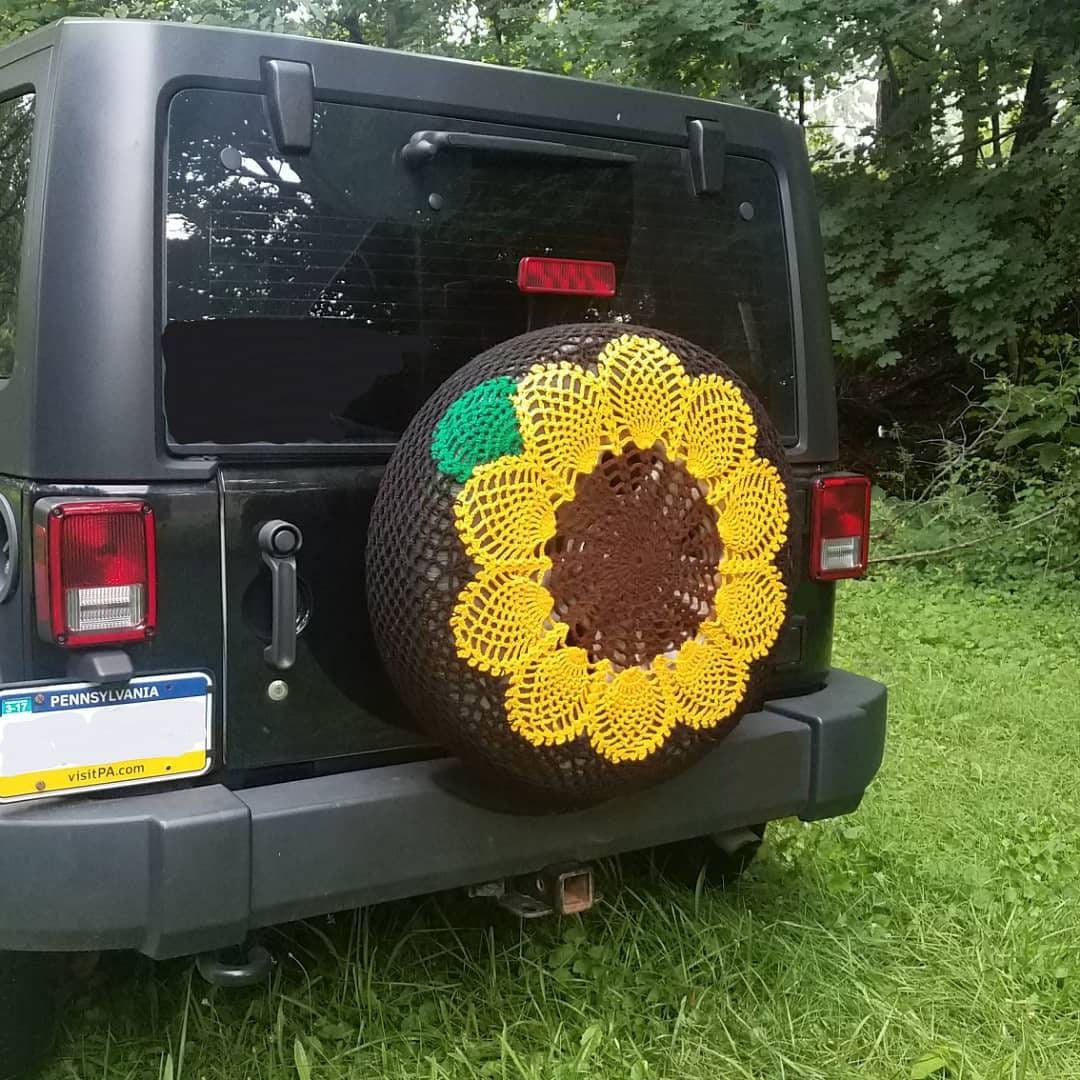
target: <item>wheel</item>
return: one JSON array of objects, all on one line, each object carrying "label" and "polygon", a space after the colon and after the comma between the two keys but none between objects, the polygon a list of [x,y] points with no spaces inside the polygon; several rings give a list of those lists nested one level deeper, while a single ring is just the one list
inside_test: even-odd
[{"label": "wheel", "polygon": [[643,327],[584,324],[538,330],[497,345],[451,376],[415,417],[394,451],[378,491],[368,532],[367,587],[372,626],[383,663],[408,710],[431,736],[489,777],[560,807],[593,803],[670,778],[709,751],[758,703],[787,611],[790,572],[788,475],[783,447],[762,406],[732,371],[707,351],[665,332]]},{"label": "wheel", "polygon": [[34,1076],[51,1043],[53,1025],[54,1005],[49,975],[49,958],[43,954],[0,952],[0,1080],[27,1080]]}]

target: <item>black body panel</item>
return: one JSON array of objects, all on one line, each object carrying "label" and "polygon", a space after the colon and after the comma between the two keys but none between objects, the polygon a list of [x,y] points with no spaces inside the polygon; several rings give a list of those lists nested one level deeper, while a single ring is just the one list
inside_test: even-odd
[{"label": "black body panel", "polygon": [[23,587],[29,579],[30,567],[28,552],[30,531],[26,526],[25,499],[26,484],[0,477],[0,496],[6,500],[11,508],[18,530],[15,538],[16,558],[9,572],[15,575],[8,597],[0,606],[0,683],[10,683],[28,678],[26,661],[27,631],[34,623],[34,616],[30,609],[31,589]]},{"label": "black body panel", "polygon": [[[416,746],[423,741],[407,729],[387,723],[382,717],[404,719],[386,684],[371,635],[365,603],[364,556],[366,525],[381,468],[324,465],[320,467],[222,469],[226,582],[228,680],[226,688],[226,762],[230,769],[249,769]],[[296,559],[299,578],[300,620],[306,624],[298,639],[296,664],[287,671],[275,671],[263,657],[270,634],[270,575],[255,540],[260,525],[271,518],[289,521],[300,529],[304,541]],[[266,688],[275,678],[286,682],[290,691],[284,700],[270,701]]]},{"label": "black body panel", "polygon": [[153,506],[157,526],[158,632],[150,641],[125,647],[136,675],[185,671],[204,671],[211,675],[216,689],[213,746],[215,766],[221,763],[223,657],[219,497],[212,481],[199,483],[155,485],[150,487],[103,485],[28,485],[24,506],[21,602],[24,607],[24,636],[28,660],[19,676],[4,675],[4,681],[71,679],[67,666],[84,650],[65,650],[42,640],[34,630],[32,575],[33,565],[30,546],[32,504],[40,499],[58,497],[143,498]]}]

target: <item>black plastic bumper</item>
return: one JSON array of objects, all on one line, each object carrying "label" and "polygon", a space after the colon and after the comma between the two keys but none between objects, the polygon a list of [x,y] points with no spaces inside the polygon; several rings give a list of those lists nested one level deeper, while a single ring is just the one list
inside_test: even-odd
[{"label": "black plastic bumper", "polygon": [[455,763],[451,759],[430,760],[237,791],[215,785],[145,794],[16,805],[0,811],[0,949],[36,950],[135,949],[154,957],[175,956],[239,943],[252,928],[376,902],[517,874],[566,860],[583,860],[794,815],[813,820],[852,811],[880,765],[885,739],[886,693],[879,683],[834,670],[823,691],[773,702],[747,718],[714,753],[677,778],[649,791],[574,813],[542,816],[508,814],[478,807],[454,794]]}]

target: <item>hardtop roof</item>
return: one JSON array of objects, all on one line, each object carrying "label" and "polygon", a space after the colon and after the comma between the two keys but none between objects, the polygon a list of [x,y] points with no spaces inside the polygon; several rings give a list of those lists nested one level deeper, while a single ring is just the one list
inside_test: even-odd
[{"label": "hardtop roof", "polygon": [[690,115],[702,118],[740,117],[742,128],[749,119],[768,128],[790,124],[771,113],[738,104],[525,69],[304,36],[247,29],[158,21],[68,17],[34,31],[0,48],[0,68],[44,48],[59,47],[62,63],[88,49],[112,50],[119,37],[133,44],[136,38],[154,42],[157,48],[189,53],[194,39],[214,44],[209,52],[230,57],[236,68],[214,73],[257,78],[256,72],[246,70],[245,60],[274,56],[308,61],[315,69],[317,91],[336,89],[324,78],[320,79],[320,66],[366,66],[394,63],[407,83],[409,74],[437,65],[449,89],[476,80],[492,83],[529,81],[529,95],[543,102],[546,92],[565,101],[569,89],[582,105],[603,107],[609,102],[616,106],[608,119],[634,127],[634,115],[666,113],[679,117],[679,134],[685,137],[685,118]]}]

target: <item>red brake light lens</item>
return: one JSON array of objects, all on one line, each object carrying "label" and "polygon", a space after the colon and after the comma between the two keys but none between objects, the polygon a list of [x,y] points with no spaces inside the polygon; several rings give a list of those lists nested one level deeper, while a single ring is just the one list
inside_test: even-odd
[{"label": "red brake light lens", "polygon": [[821,476],[815,481],[811,493],[810,578],[819,582],[861,577],[867,570],[870,511],[870,483],[866,477],[854,475]]},{"label": "red brake light lens", "polygon": [[524,293],[541,293],[603,297],[615,296],[616,289],[616,269],[614,264],[609,262],[541,257],[525,257],[520,260],[518,270],[518,289]]},{"label": "red brake light lens", "polygon": [[39,629],[45,639],[66,647],[88,646],[144,640],[155,632],[157,610],[155,523],[152,508],[142,501],[73,501],[45,500],[35,511],[35,589]]}]

